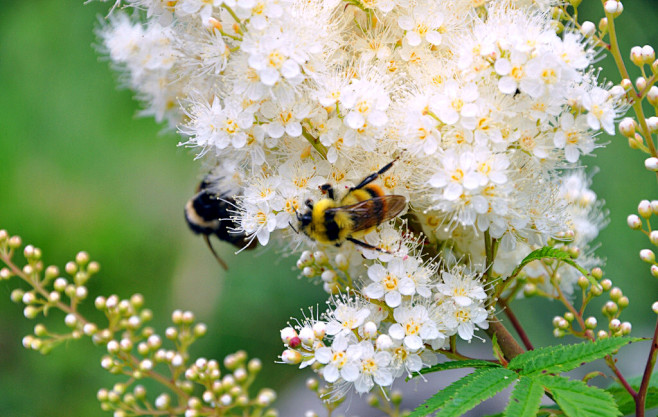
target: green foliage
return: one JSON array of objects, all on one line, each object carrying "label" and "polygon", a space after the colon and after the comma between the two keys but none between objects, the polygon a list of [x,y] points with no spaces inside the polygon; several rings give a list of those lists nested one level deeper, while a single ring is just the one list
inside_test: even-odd
[{"label": "green foliage", "polygon": [[[620,411],[623,415],[632,415],[635,411],[635,403],[633,397],[618,383],[614,383],[606,389],[613,397]],[[658,373],[654,373],[650,380],[646,398],[645,408],[646,410],[658,407]],[[642,376],[639,376],[635,378],[628,379],[628,383],[637,391],[640,387]]]},{"label": "green foliage", "polygon": [[474,372],[455,382],[436,394],[414,410],[410,417],[426,416],[440,410],[441,417],[461,415],[502,390],[514,381],[518,380],[503,415],[507,417],[527,417],[536,415],[545,389],[564,413],[570,417],[613,417],[621,415],[613,398],[619,398],[625,401],[623,393],[612,387],[608,392],[588,385],[581,381],[568,379],[557,375],[613,353],[623,346],[640,339],[618,337],[570,345],[551,346],[526,352],[512,359],[506,368],[491,362],[479,360],[468,360],[443,363],[427,369],[424,373],[463,368],[477,368]]},{"label": "green foliage", "polygon": [[552,396],[555,401],[566,415],[570,417],[615,417],[621,415],[615,403],[611,394],[599,388],[588,386],[584,382],[557,376],[543,375],[536,378]]},{"label": "green foliage", "polygon": [[616,338],[603,339],[593,342],[588,342],[570,345],[561,345],[542,348],[527,352],[514,358],[509,364],[509,369],[519,371],[521,375],[531,375],[539,373],[556,373],[565,372],[577,368],[583,364],[603,357],[614,352],[621,347],[639,339],[623,338]]},{"label": "green foliage", "polygon": [[441,417],[457,417],[462,415],[479,404],[483,401],[492,397],[516,380],[516,373],[501,367],[494,368],[481,368],[452,384],[432,397],[415,409],[409,417],[416,417],[425,416],[440,410]]},{"label": "green foliage", "polygon": [[[424,374],[442,371],[446,370],[468,368],[481,368],[500,367],[498,363],[482,360],[477,360],[475,359],[473,360],[451,361],[438,364],[428,368],[421,369],[419,374]],[[417,376],[417,374],[413,376]]]},{"label": "green foliage", "polygon": [[509,402],[503,414],[506,417],[526,417],[535,416],[539,408],[544,392],[544,390],[538,379],[526,376],[522,376],[517,383],[510,397]]}]

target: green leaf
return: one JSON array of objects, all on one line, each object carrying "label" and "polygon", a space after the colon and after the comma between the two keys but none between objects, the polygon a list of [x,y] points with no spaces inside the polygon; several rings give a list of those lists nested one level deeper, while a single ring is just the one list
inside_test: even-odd
[{"label": "green leaf", "polygon": [[509,277],[514,277],[519,274],[522,269],[529,263],[535,260],[548,259],[554,259],[565,263],[575,268],[590,280],[591,285],[598,285],[595,279],[590,274],[588,271],[576,263],[570,255],[562,250],[547,246],[546,246],[532,252],[526,256],[523,260],[515,269]]},{"label": "green leaf", "polygon": [[440,417],[459,417],[485,400],[490,398],[508,386],[518,378],[517,374],[505,368],[500,367],[498,368],[481,369],[475,372],[480,375],[470,383],[458,390],[457,395],[450,399],[441,409]]},{"label": "green leaf", "polygon": [[517,377],[516,373],[501,367],[490,367],[488,368],[481,368],[459,380],[442,390],[419,406],[411,413],[409,417],[418,417],[430,415],[436,411],[440,410],[440,417],[459,417],[485,400],[493,396],[515,381]]},{"label": "green leaf", "polygon": [[[606,389],[613,397],[623,415],[632,415],[635,411],[635,403],[633,397],[618,383],[614,383]],[[654,373],[651,378],[647,392],[645,407],[646,410],[658,407],[658,373]],[[628,379],[628,383],[637,391],[641,383],[642,377],[641,375],[637,377]]]},{"label": "green leaf", "polygon": [[510,397],[509,402],[504,412],[504,417],[534,417],[539,409],[544,392],[543,386],[536,378],[526,377],[524,376],[519,379]]},{"label": "green leaf", "polygon": [[545,389],[551,393],[554,400],[568,417],[616,417],[621,415],[615,403],[611,394],[599,388],[588,386],[584,382],[577,380],[572,380],[564,377],[544,375],[536,378],[537,381],[543,385]]},{"label": "green leaf", "polygon": [[576,344],[551,346],[529,351],[517,356],[509,362],[508,368],[514,370],[519,371],[521,375],[528,375],[540,373],[559,373],[568,371],[577,368],[583,364],[604,357],[627,344],[641,339],[616,337],[616,338],[601,339],[594,342],[587,342]]},{"label": "green leaf", "polygon": [[[438,364],[428,368],[420,369],[420,374],[424,374],[442,371],[446,370],[466,368],[481,368],[500,367],[498,363],[481,360],[473,359],[471,360],[451,361]],[[417,373],[413,376],[419,375]]]},{"label": "green leaf", "polygon": [[461,388],[471,383],[475,379],[479,377],[478,371],[476,371],[454,382],[437,393],[418,406],[408,417],[420,417],[429,415],[440,408],[453,397],[454,397]]},{"label": "green leaf", "polygon": [[516,379],[517,375],[513,372],[501,367],[491,367],[487,368],[481,368],[453,383],[436,394],[417,407],[408,417],[419,417],[429,415],[440,409],[441,410],[440,417],[459,416],[476,406],[481,402],[491,397],[503,389],[510,384]]}]

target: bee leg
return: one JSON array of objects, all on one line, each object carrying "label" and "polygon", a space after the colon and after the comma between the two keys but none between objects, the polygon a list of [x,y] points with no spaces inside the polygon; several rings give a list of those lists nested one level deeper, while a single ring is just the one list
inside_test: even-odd
[{"label": "bee leg", "polygon": [[380,248],[366,243],[349,237],[346,240],[350,241],[356,245],[372,250],[373,250],[384,253],[389,253],[389,252]]},{"label": "bee leg", "polygon": [[350,189],[350,191],[360,189],[364,187],[375,180],[381,175],[387,171],[391,168],[393,164],[398,158],[396,158],[378,171],[368,176],[364,179],[356,186]]},{"label": "bee leg", "polygon": [[209,236],[210,235],[204,234],[204,238],[208,246],[218,262],[225,270],[228,270],[228,266],[218,255],[214,249],[212,245]]},{"label": "bee leg", "polygon": [[330,184],[325,184],[319,187],[323,194],[327,194],[328,195],[330,199],[335,200],[335,196],[333,188]]}]

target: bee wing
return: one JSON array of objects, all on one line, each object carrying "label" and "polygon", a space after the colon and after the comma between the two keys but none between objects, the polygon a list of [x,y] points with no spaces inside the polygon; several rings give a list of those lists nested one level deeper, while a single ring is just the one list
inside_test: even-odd
[{"label": "bee wing", "polygon": [[328,211],[340,211],[349,213],[352,223],[352,232],[356,232],[374,227],[384,222],[397,216],[406,207],[406,201],[405,197],[397,195],[385,195],[365,200],[352,205],[342,206],[327,210]]}]

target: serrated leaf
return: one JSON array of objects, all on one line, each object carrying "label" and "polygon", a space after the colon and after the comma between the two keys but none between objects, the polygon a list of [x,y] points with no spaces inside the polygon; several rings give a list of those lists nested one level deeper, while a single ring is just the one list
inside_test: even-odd
[{"label": "serrated leaf", "polygon": [[594,342],[586,342],[577,344],[550,346],[529,351],[517,356],[510,361],[508,368],[519,371],[521,375],[529,375],[539,373],[559,373],[568,371],[576,368],[585,363],[604,357],[625,345],[640,339],[624,338],[615,338],[601,339]]},{"label": "serrated leaf", "polygon": [[565,414],[569,417],[616,417],[621,415],[621,414],[615,403],[611,394],[601,389],[589,386],[579,380],[572,380],[564,377],[544,375],[535,379],[540,383],[551,393],[554,400]]},{"label": "serrated leaf", "polygon": [[424,374],[442,371],[446,370],[466,368],[481,368],[500,367],[498,363],[481,360],[473,359],[471,360],[451,361],[438,364],[428,368],[421,369],[419,374]]},{"label": "serrated leaf", "polygon": [[454,382],[435,394],[417,407],[412,412],[408,417],[420,417],[427,416],[441,408],[444,404],[457,394],[457,391],[464,386],[471,383],[473,379],[478,378],[478,372],[476,371]]},{"label": "serrated leaf", "polygon": [[[618,383],[614,383],[606,389],[613,397],[623,415],[630,415],[635,413],[635,402],[632,396]],[[647,410],[658,407],[658,373],[654,373],[651,378],[647,392],[645,408]],[[637,391],[641,385],[642,376],[640,376],[628,379],[628,383]]]},{"label": "serrated leaf", "polygon": [[587,277],[592,285],[599,285],[586,269],[576,263],[569,254],[559,249],[547,246],[536,250],[527,255],[519,265],[517,266],[509,277],[516,277],[527,264],[535,260],[548,259],[554,259],[565,263],[575,268],[582,274]]},{"label": "serrated leaf", "polygon": [[501,367],[492,367],[479,369],[455,382],[439,392],[419,406],[408,417],[417,417],[428,416],[439,410],[441,417],[458,417],[487,399],[499,392],[513,382],[517,378],[516,373]]},{"label": "serrated leaf", "polygon": [[506,417],[534,417],[539,409],[544,392],[544,389],[537,379],[529,377],[521,377],[517,383],[510,397],[509,402],[503,414]]}]

